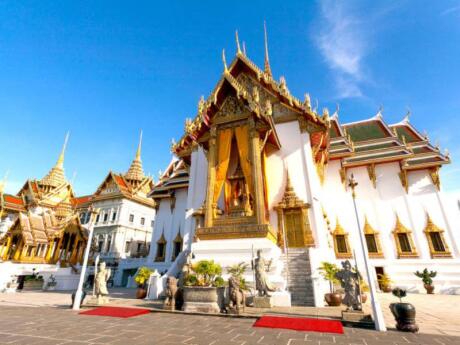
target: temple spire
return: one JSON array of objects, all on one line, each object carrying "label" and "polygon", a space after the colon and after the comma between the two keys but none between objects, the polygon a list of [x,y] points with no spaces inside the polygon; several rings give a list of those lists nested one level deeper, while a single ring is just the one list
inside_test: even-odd
[{"label": "temple spire", "polygon": [[139,181],[143,180],[145,176],[144,173],[142,165],[141,157],[142,137],[143,133],[141,129],[140,134],[138,146],[134,160],[133,160],[129,169],[125,176],[127,180],[134,180]]},{"label": "temple spire", "polygon": [[67,132],[61,152],[55,165],[44,178],[40,181],[42,185],[46,185],[55,187],[58,186],[66,181],[64,171],[64,163],[65,153],[69,137],[69,132]]},{"label": "temple spire", "polygon": [[224,48],[222,51],[222,58],[224,66],[224,72],[226,72],[227,74],[228,70],[227,63],[226,61],[225,50]]},{"label": "temple spire", "polygon": [[266,22],[264,20],[264,37],[265,51],[264,70],[268,75],[272,76],[272,74],[269,60],[268,45],[268,39],[266,26]]},{"label": "temple spire", "polygon": [[237,54],[241,54],[242,53],[241,51],[239,39],[238,34],[238,30],[236,30],[235,34],[237,49]]}]

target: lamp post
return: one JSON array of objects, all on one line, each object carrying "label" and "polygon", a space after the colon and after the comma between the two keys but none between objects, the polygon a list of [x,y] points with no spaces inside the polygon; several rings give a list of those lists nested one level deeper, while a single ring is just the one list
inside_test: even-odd
[{"label": "lamp post", "polygon": [[87,244],[85,250],[84,259],[81,271],[78,287],[75,295],[74,302],[72,308],[74,310],[79,310],[82,297],[84,278],[85,278],[89,255],[92,242],[94,226],[94,221],[96,216],[99,212],[99,210],[94,208],[90,205],[89,211],[91,215],[90,218],[89,228],[89,232]]},{"label": "lamp post", "polygon": [[375,325],[376,330],[383,332],[387,330],[385,324],[384,318],[380,304],[376,297],[376,288],[375,283],[371,274],[368,255],[368,250],[365,241],[364,233],[361,229],[357,207],[356,202],[356,198],[355,189],[358,184],[355,180],[352,173],[348,185],[352,191],[352,196],[356,219],[360,241],[361,248],[365,267],[366,274],[369,286],[372,308],[373,317]]}]

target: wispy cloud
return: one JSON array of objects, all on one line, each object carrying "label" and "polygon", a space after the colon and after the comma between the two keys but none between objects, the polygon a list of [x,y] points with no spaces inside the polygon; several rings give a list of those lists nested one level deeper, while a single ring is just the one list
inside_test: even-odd
[{"label": "wispy cloud", "polygon": [[456,6],[455,6],[447,9],[442,12],[441,11],[441,16],[447,15],[452,13],[459,12],[460,12],[460,5]]},{"label": "wispy cloud", "polygon": [[367,51],[368,47],[362,24],[354,15],[352,10],[348,4],[344,2],[337,2],[328,0],[320,2],[321,22],[322,28],[319,35],[315,39],[317,45],[326,62],[335,73],[336,85],[340,98],[357,97],[363,96],[359,84],[364,78],[362,63]]}]

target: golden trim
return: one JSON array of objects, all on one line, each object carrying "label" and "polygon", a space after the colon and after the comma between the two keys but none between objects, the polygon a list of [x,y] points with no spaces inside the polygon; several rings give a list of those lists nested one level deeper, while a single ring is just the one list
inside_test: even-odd
[{"label": "golden trim", "polygon": [[[352,253],[348,238],[349,234],[344,229],[341,225],[339,221],[339,218],[337,216],[336,221],[336,225],[334,230],[332,233],[333,238],[334,248],[335,255],[337,259],[352,258]],[[345,236],[344,237],[345,243],[347,251],[347,252],[343,253],[338,251],[337,235]]]},{"label": "golden trim", "polygon": [[[157,243],[157,247],[156,251],[155,262],[164,262],[165,260],[166,252],[166,248],[167,242],[164,236],[164,230],[161,236],[156,243]],[[160,256],[158,252],[159,246],[161,244],[163,244],[163,252],[161,256]]]},{"label": "golden trim", "polygon": [[[393,233],[394,238],[398,255],[398,258],[415,258],[419,256],[418,254],[413,240],[412,231],[404,226],[401,222],[399,218],[398,214],[396,214],[396,222],[395,227],[392,233]],[[408,241],[410,246],[411,252],[403,252],[401,248],[401,245],[399,239],[398,234],[406,234],[407,238]]]},{"label": "golden trim", "polygon": [[367,170],[369,178],[372,183],[373,187],[376,188],[377,176],[376,177],[375,164],[373,163],[367,166]]},{"label": "golden trim", "polygon": [[[368,235],[373,235],[376,244],[377,252],[369,252],[369,247],[368,249],[368,253],[370,258],[384,258],[384,254],[382,250],[380,239],[379,232],[374,229],[370,224],[368,220],[367,216],[365,216],[365,220],[363,230],[365,236]],[[367,239],[366,241],[366,246],[367,244]]]},{"label": "golden trim", "polygon": [[[425,221],[427,222],[424,230],[427,240],[429,246],[430,252],[432,258],[444,258],[448,257],[449,259],[452,255],[446,242],[444,235],[444,229],[439,228],[432,220],[428,213],[426,213],[427,220]],[[438,233],[439,235],[445,250],[443,251],[435,251],[434,246],[430,233]]]},{"label": "golden trim", "polygon": [[440,180],[439,171],[439,167],[434,167],[436,168],[431,168],[429,171],[430,176],[433,184],[437,189],[439,192],[440,188]]}]

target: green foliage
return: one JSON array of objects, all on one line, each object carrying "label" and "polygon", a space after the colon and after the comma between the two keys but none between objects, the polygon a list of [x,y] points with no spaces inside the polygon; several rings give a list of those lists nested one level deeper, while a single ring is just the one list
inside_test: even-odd
[{"label": "green foliage", "polygon": [[153,272],[152,270],[147,267],[141,267],[137,272],[137,273],[134,279],[138,287],[144,287],[150,276]]},{"label": "green foliage", "polygon": [[240,288],[245,291],[249,291],[249,288],[246,281],[243,276],[249,265],[243,262],[234,265],[227,268],[227,272],[233,277],[234,277],[239,280],[240,284]]},{"label": "green foliage", "polygon": [[400,302],[402,302],[402,298],[406,297],[407,293],[407,291],[403,289],[399,288],[396,288],[392,290],[392,294],[400,299]]},{"label": "green foliage", "polygon": [[185,279],[184,282],[185,286],[197,286],[198,284],[198,280],[196,275],[194,274],[188,274]]},{"label": "green foliage", "polygon": [[417,271],[414,273],[417,277],[421,278],[423,282],[425,285],[429,285],[431,286],[433,282],[432,278],[436,277],[437,273],[436,271],[428,271],[428,269],[426,268],[421,272]]},{"label": "green foliage", "polygon": [[378,279],[378,282],[383,286],[391,286],[392,282],[392,281],[389,275],[387,274],[379,274],[377,275]]},{"label": "green foliage", "polygon": [[339,282],[337,278],[335,277],[336,273],[340,270],[338,266],[335,264],[327,262],[321,262],[321,264],[319,268],[318,267],[319,272],[324,279],[330,282],[330,289],[331,293],[332,293],[334,289],[333,288],[334,284],[338,284]]},{"label": "green foliage", "polygon": [[194,273],[196,280],[192,278],[193,280],[188,281],[190,285],[188,286],[213,286],[217,278],[221,278],[222,270],[221,266],[212,260],[201,260],[191,266]]},{"label": "green foliage", "polygon": [[215,287],[223,287],[225,285],[225,281],[224,280],[221,276],[217,276],[214,280],[212,284]]}]

